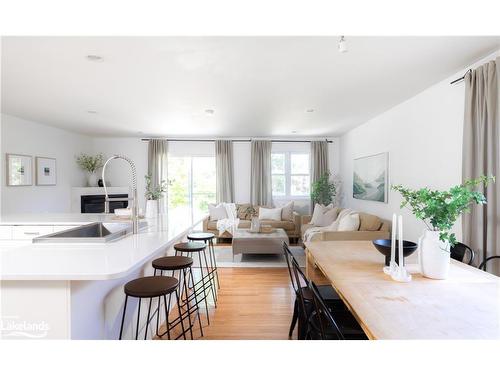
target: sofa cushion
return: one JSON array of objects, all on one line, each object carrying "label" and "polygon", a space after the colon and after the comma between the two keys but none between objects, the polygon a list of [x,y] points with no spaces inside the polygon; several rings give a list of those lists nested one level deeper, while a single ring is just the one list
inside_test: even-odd
[{"label": "sofa cushion", "polygon": [[343,216],[338,224],[337,231],[340,232],[347,231],[351,232],[353,231],[357,231],[360,225],[359,213],[352,212]]},{"label": "sofa cushion", "polygon": [[[250,228],[251,224],[251,221],[249,220],[240,220],[239,223],[238,228]],[[208,222],[207,227],[208,230],[217,231],[217,221],[213,220]]]},{"label": "sofa cushion", "polygon": [[282,208],[271,208],[273,209],[261,207],[259,210],[259,220],[270,220],[279,221],[281,220],[281,216]]},{"label": "sofa cushion", "polygon": [[290,231],[295,229],[295,225],[294,223],[290,221],[276,220],[261,220],[260,223],[264,225],[269,225],[274,228],[281,228],[285,230],[286,231]]},{"label": "sofa cushion", "polygon": [[255,210],[252,206],[251,204],[237,204],[237,217],[241,220],[251,220],[251,219],[255,214]]},{"label": "sofa cushion", "polygon": [[294,208],[294,201],[291,201],[284,204],[280,204],[276,206],[282,208],[281,215],[281,220],[288,221],[292,221],[294,220],[293,216]]},{"label": "sofa cushion", "polygon": [[378,231],[382,225],[382,222],[379,217],[370,214],[364,213],[359,213],[360,224],[359,231]]},{"label": "sofa cushion", "polygon": [[330,225],[336,220],[339,213],[340,209],[339,207],[335,207],[331,204],[327,206],[316,204],[314,210],[312,218],[310,222],[316,226],[324,227]]},{"label": "sofa cushion", "polygon": [[224,204],[225,203],[222,203],[217,205],[213,204],[209,204],[208,206],[210,218],[210,220],[216,220],[228,218],[226,208]]}]

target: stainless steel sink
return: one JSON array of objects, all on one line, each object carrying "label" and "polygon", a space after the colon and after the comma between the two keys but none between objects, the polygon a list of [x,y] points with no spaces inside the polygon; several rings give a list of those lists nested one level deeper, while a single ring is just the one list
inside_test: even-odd
[{"label": "stainless steel sink", "polygon": [[32,239],[32,243],[104,243],[121,238],[132,231],[132,226],[129,224],[107,223],[95,222],[97,223],[92,223],[46,235],[37,237]]}]

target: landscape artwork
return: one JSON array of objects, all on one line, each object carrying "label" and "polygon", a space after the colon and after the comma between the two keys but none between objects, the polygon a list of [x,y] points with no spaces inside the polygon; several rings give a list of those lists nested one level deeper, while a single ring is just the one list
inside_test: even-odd
[{"label": "landscape artwork", "polygon": [[357,199],[374,201],[387,203],[388,160],[388,153],[381,153],[374,155],[354,159],[353,174],[353,197]]}]

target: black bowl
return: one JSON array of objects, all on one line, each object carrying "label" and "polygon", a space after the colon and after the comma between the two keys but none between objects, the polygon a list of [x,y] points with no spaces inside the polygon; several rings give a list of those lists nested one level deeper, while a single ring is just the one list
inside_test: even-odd
[{"label": "black bowl", "polygon": [[[391,255],[391,239],[379,239],[371,241],[377,250],[385,256],[385,266],[389,266]],[[418,245],[414,242],[403,240],[403,258],[407,257],[412,254],[416,250]],[[399,244],[396,239],[396,244],[395,261],[399,264],[398,248]]]}]

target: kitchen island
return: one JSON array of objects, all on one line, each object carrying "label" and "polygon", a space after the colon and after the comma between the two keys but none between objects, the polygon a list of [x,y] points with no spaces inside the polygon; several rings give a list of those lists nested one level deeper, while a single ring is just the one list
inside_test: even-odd
[{"label": "kitchen island", "polygon": [[[141,228],[138,234],[129,233],[119,239],[104,243],[35,243],[21,237],[30,233],[41,234],[95,222],[102,222],[116,227],[130,226],[129,222],[116,219],[114,215],[72,214],[43,214],[1,218],[0,227],[3,235],[12,236],[0,241],[1,315],[1,338],[114,339],[118,338],[119,329],[124,300],[123,285],[133,278],[154,274],[150,262],[157,257],[164,256],[171,247],[202,221],[187,223],[162,215],[150,220],[141,220]],[[132,320],[137,306],[129,303],[123,337],[132,337]],[[22,235],[16,237],[15,232]]]}]

